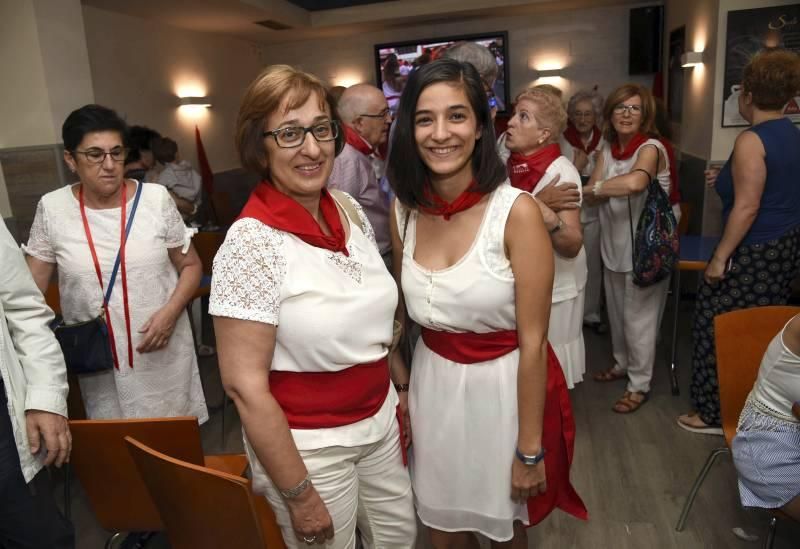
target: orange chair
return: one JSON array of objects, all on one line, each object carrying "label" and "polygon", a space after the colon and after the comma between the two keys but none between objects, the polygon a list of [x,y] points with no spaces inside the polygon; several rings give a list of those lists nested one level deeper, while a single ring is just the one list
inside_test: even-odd
[{"label": "orange chair", "polygon": [[[756,380],[763,356],[770,342],[782,329],[789,320],[800,312],[800,307],[778,306],[768,306],[732,311],[715,317],[715,341],[722,424],[726,446],[721,447],[712,451],[696,480],[685,503],[676,528],[678,532],[683,530],[693,503],[699,489],[719,455],[729,454],[732,441],[735,435],[739,417],[749,394]],[[777,517],[773,516],[770,523],[770,532],[773,536]]]},{"label": "orange chair", "polygon": [[125,437],[129,452],[164,522],[172,549],[215,549],[223,547],[234,547],[238,549],[285,549],[285,545],[271,509],[264,498],[253,496],[248,480],[183,461],[154,450],[131,437]]},{"label": "orange chair", "polygon": [[70,463],[84,488],[95,515],[103,528],[115,532],[106,543],[107,548],[126,531],[157,531],[165,529],[160,516],[141,479],[124,441],[124,437],[132,436],[159,450],[195,465],[202,465],[234,475],[242,475],[248,465],[244,454],[203,456],[199,427],[196,417],[177,417],[116,420],[81,420],[69,422],[73,440],[73,446]]}]

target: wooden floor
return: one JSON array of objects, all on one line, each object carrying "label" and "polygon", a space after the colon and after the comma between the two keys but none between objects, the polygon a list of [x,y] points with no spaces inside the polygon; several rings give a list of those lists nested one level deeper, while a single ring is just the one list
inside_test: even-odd
[{"label": "wooden floor", "polygon": [[[742,509],[739,503],[735,472],[729,456],[722,456],[710,473],[698,496],[684,532],[678,534],[674,529],[683,503],[695,478],[711,450],[725,443],[722,438],[688,433],[676,426],[675,417],[688,409],[689,330],[690,304],[684,304],[679,351],[682,394],[678,397],[671,396],[666,371],[668,356],[668,329],[660,346],[651,400],[635,414],[625,417],[612,413],[611,406],[624,390],[624,382],[600,384],[587,379],[571,392],[577,424],[576,452],[572,472],[573,482],[589,508],[590,520],[585,523],[557,511],[538,526],[528,530],[530,548],[632,549],[761,548],[765,537],[766,513]],[[76,486],[73,492],[73,515],[80,549],[101,547],[107,534],[96,525],[80,488]],[[610,366],[610,338],[586,330],[587,366],[590,372]],[[214,359],[203,359],[201,366],[210,406],[219,406],[222,394]],[[217,409],[202,430],[206,453],[223,451],[221,436],[221,410]],[[800,549],[800,527],[780,522],[774,549]],[[225,452],[241,451],[240,423],[233,407],[228,406]],[[760,538],[755,542],[742,541],[732,533],[736,527]],[[160,535],[147,545],[148,549],[169,548],[167,541]],[[419,549],[431,547],[421,531]]]}]

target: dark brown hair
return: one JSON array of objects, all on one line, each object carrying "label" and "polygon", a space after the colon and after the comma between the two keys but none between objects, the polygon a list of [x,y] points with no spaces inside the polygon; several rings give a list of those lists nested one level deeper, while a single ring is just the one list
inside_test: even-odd
[{"label": "dark brown hair", "polygon": [[479,192],[487,194],[495,190],[507,177],[505,166],[498,156],[493,124],[486,94],[481,78],[474,66],[451,59],[439,59],[421,67],[411,74],[400,100],[387,170],[388,179],[398,199],[404,205],[411,208],[429,204],[423,195],[429,176],[428,169],[419,156],[415,135],[415,116],[418,99],[425,88],[438,83],[447,83],[461,86],[464,90],[481,130],[481,137],[477,140],[472,156],[472,170]]},{"label": "dark brown hair", "polygon": [[781,49],[772,49],[760,52],[754,56],[744,69],[742,83],[743,93],[752,93],[753,103],[758,109],[771,111],[782,110],[788,101],[800,91],[800,56],[790,51]]},{"label": "dark brown hair", "polygon": [[659,135],[655,125],[656,107],[655,102],[651,93],[646,87],[633,83],[629,83],[621,86],[611,92],[606,100],[603,110],[603,137],[610,144],[617,141],[617,133],[613,126],[612,120],[613,112],[616,106],[637,95],[641,98],[642,108],[640,127],[640,132],[651,137],[658,137]]},{"label": "dark brown hair", "polygon": [[[320,108],[329,112],[333,120],[336,112],[328,98],[326,87],[316,76],[287,65],[273,65],[268,67],[248,86],[241,104],[237,120],[235,136],[236,147],[243,167],[263,177],[269,177],[268,160],[263,132],[266,119],[282,106],[287,111],[301,107],[313,94],[318,99]],[[340,130],[335,141],[335,153],[338,154],[344,146],[344,132]]]}]

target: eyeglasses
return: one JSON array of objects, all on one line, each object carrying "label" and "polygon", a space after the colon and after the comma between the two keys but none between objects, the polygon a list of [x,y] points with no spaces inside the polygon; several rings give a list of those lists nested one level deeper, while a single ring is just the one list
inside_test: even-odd
[{"label": "eyeglasses", "polygon": [[128,154],[128,148],[116,147],[109,151],[105,151],[99,148],[91,148],[84,151],[76,150],[71,153],[84,155],[89,163],[94,164],[102,164],[105,160],[106,156],[110,156],[114,162],[124,162]]},{"label": "eyeglasses", "polygon": [[310,132],[318,142],[328,142],[333,141],[338,137],[339,131],[339,127],[337,121],[327,120],[308,127],[296,126],[285,127],[270,131],[263,132],[262,137],[272,136],[279,147],[284,148],[291,148],[300,146],[304,143],[306,134]]},{"label": "eyeglasses", "polygon": [[631,105],[619,104],[614,107],[613,112],[616,114],[621,115],[626,112],[631,116],[638,115],[642,113],[642,105]]},{"label": "eyeglasses", "polygon": [[376,114],[360,114],[357,116],[363,117],[381,119],[385,119],[389,114],[390,116],[390,110],[391,109],[387,108]]}]

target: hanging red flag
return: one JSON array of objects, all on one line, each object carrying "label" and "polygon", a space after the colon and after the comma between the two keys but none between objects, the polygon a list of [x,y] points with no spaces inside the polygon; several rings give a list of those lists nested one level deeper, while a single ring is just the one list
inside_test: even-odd
[{"label": "hanging red flag", "polygon": [[203,188],[210,197],[213,193],[213,173],[209,164],[201,138],[199,129],[196,125],[196,144],[199,168],[202,180]]}]

